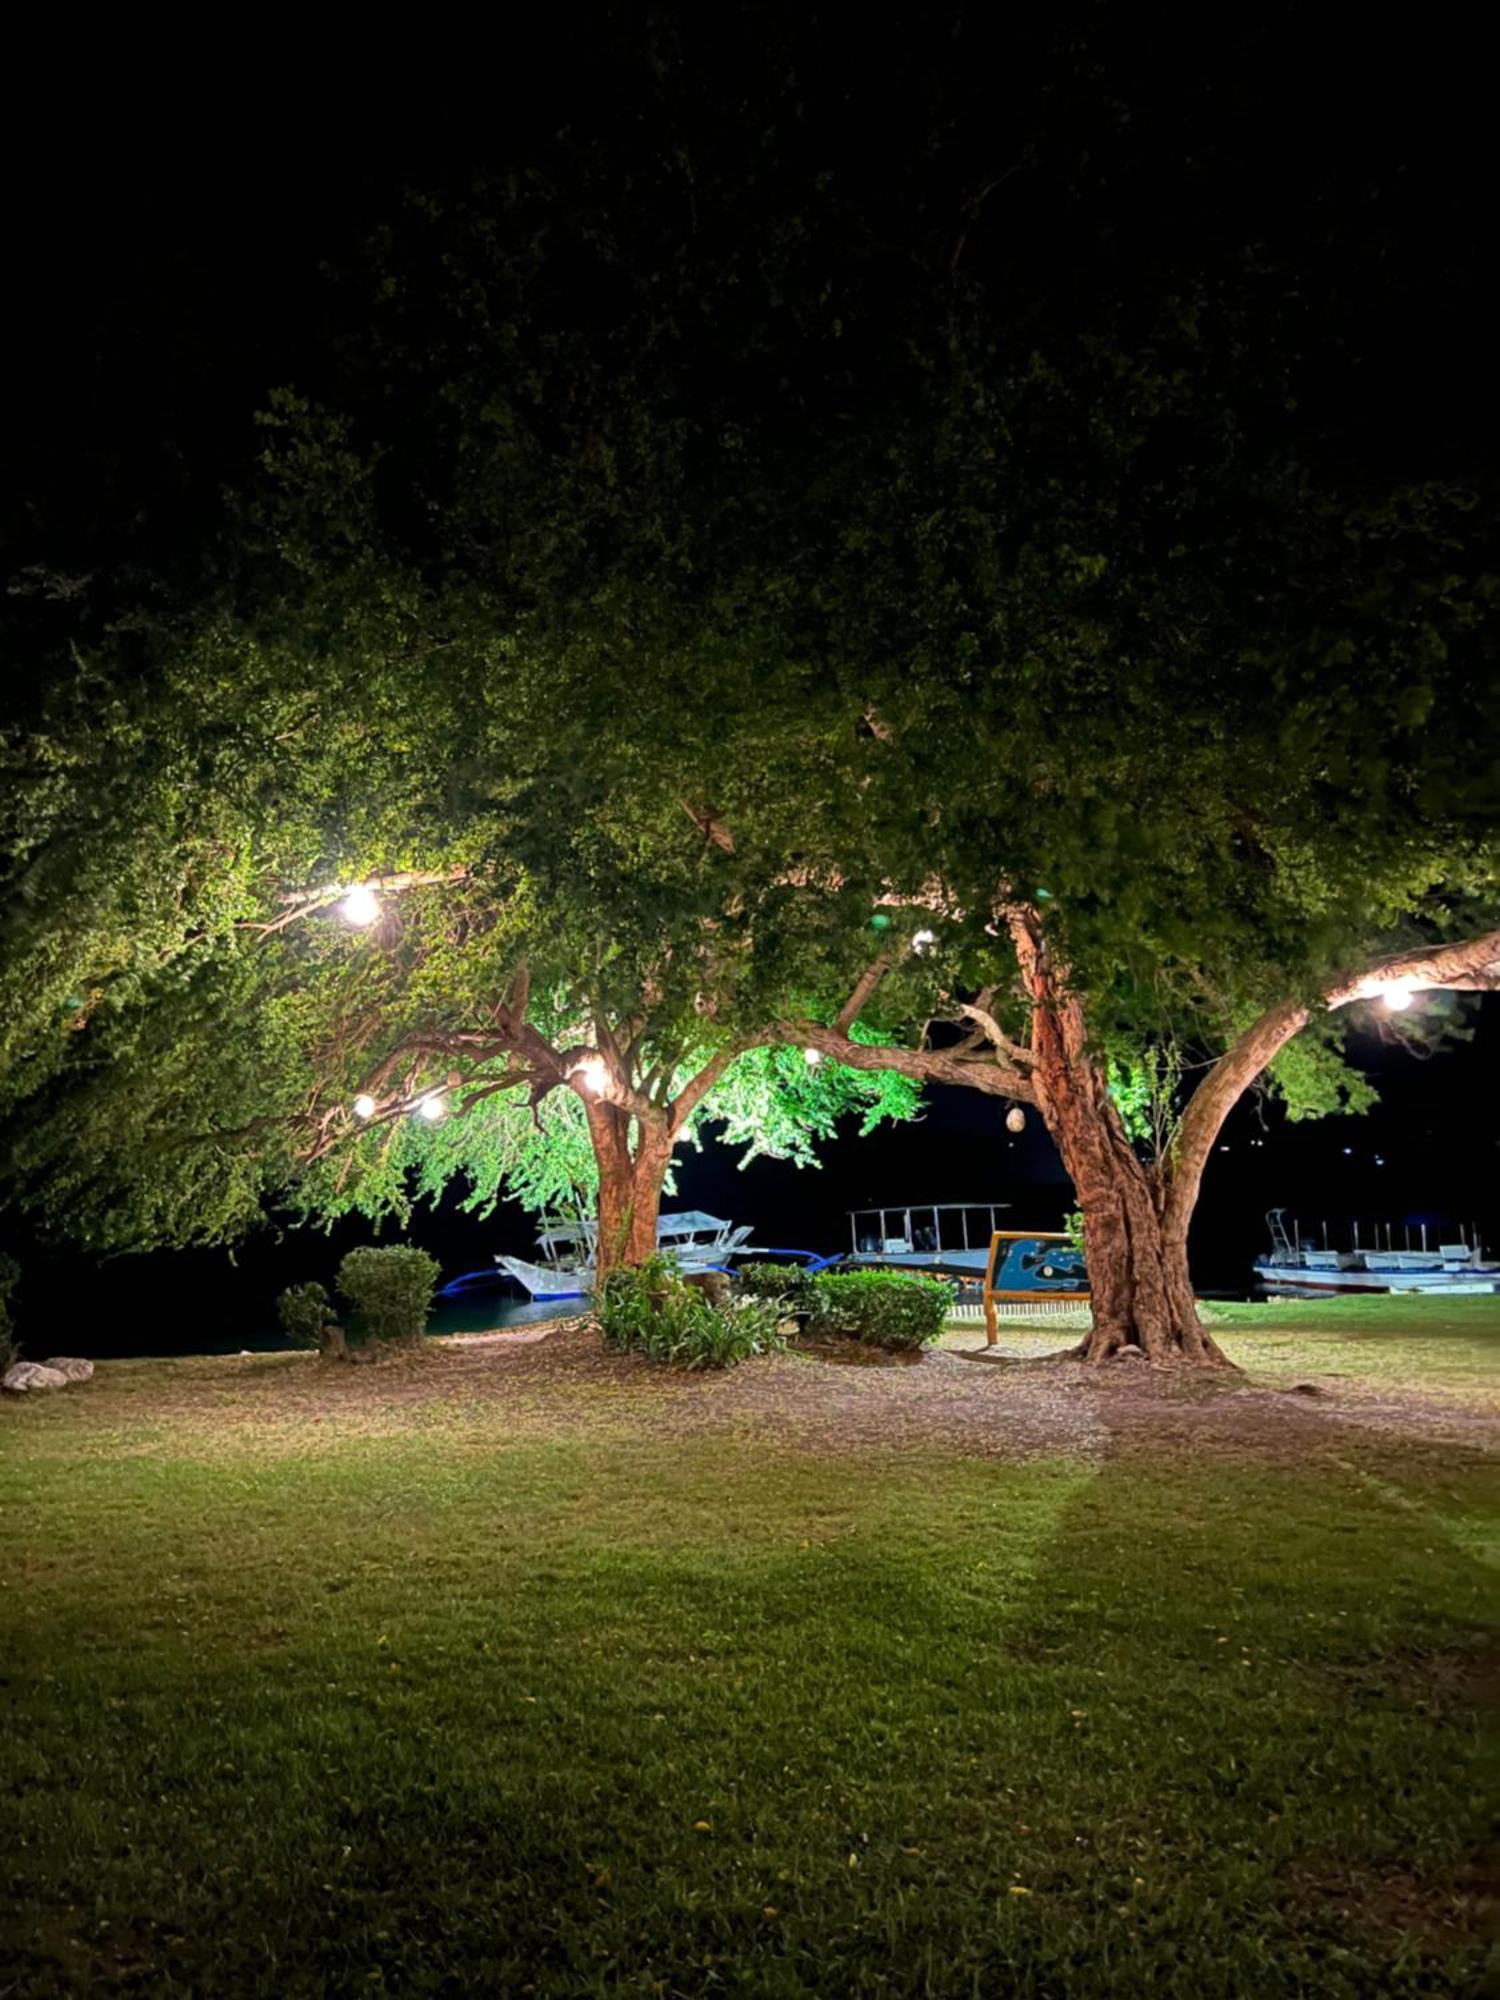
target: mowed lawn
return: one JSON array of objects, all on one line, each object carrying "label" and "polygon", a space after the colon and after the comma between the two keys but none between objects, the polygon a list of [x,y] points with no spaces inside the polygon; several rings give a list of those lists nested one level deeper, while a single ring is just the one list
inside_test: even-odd
[{"label": "mowed lawn", "polygon": [[1064,1995],[1468,1994],[1481,1990],[1495,1627],[1500,1301],[1238,1309],[1221,1328],[1249,1383],[1181,1388],[940,1354],[898,1370],[793,1358],[685,1382],[597,1352],[588,1332],[341,1371],[303,1357],[105,1364],[86,1388],[0,1409],[5,1829],[0,1994]]}]

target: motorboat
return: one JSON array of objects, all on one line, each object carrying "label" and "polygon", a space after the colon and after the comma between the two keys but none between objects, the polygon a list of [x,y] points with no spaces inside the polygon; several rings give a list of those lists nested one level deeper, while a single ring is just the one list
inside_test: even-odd
[{"label": "motorboat", "polygon": [[1334,1247],[1323,1224],[1322,1242],[1303,1241],[1300,1223],[1288,1221],[1285,1209],[1274,1209],[1266,1216],[1271,1249],[1253,1265],[1258,1285],[1273,1296],[1314,1297],[1341,1294],[1482,1294],[1500,1291],[1500,1264],[1485,1259],[1477,1230],[1429,1245],[1427,1224],[1417,1225],[1419,1240],[1413,1244],[1411,1226],[1402,1225],[1402,1245],[1396,1246],[1394,1227],[1388,1223],[1364,1226],[1370,1242],[1360,1244],[1360,1224],[1354,1223],[1349,1248]]},{"label": "motorboat", "polygon": [[[498,1254],[494,1262],[502,1272],[514,1278],[536,1301],[583,1297],[593,1288],[598,1227],[595,1220],[542,1216],[539,1229],[536,1261]],[[738,1225],[696,1210],[659,1215],[656,1232],[657,1250],[686,1272],[722,1267],[730,1259],[749,1252],[750,1225]]]},{"label": "motorboat", "polygon": [[1006,1203],[917,1203],[849,1211],[850,1248],[842,1261],[845,1267],[893,1268],[953,1277],[973,1282],[985,1279],[994,1247],[993,1293],[1009,1298],[1058,1292],[1075,1301],[1089,1289],[1084,1258],[1067,1239],[1053,1232],[1031,1232],[1003,1229],[998,1225]]}]

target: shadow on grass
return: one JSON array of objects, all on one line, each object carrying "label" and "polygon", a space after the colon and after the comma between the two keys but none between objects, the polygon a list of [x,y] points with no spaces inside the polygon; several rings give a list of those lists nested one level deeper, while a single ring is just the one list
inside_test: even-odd
[{"label": "shadow on grass", "polygon": [[[1482,1654],[1487,1577],[1464,1540],[1486,1497],[1467,1465],[1435,1484],[1365,1477],[1331,1464],[987,1464],[931,1453],[819,1459],[722,1440],[535,1446],[461,1458],[408,1439],[236,1466],[118,1461],[44,1481],[11,1589],[24,1592],[8,1646],[7,1790],[17,1810],[5,1917],[19,1994],[80,1990],[597,1994],[1440,1993],[1472,1991],[1477,1965],[1456,1872],[1473,1841],[1479,1784],[1472,1667]],[[1399,1868],[1432,1921],[1404,1935],[1381,1898]]]}]

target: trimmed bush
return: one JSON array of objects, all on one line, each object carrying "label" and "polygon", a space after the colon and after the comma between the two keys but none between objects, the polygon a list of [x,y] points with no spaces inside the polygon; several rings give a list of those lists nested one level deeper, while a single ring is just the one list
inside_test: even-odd
[{"label": "trimmed bush", "polygon": [[424,1333],[440,1271],[437,1261],[426,1253],[408,1246],[359,1248],[347,1254],[339,1266],[338,1289],[353,1310],[356,1336],[387,1343],[418,1338]]},{"label": "trimmed bush", "polygon": [[938,1338],[952,1303],[953,1287],[946,1281],[889,1270],[822,1272],[812,1279],[813,1314],[807,1331],[816,1336],[838,1335],[892,1351],[921,1349]]},{"label": "trimmed bush", "polygon": [[764,1299],[780,1305],[785,1313],[804,1313],[811,1310],[813,1303],[813,1278],[804,1266],[786,1263],[770,1262],[743,1266],[736,1274],[736,1289],[740,1298]]},{"label": "trimmed bush", "polygon": [[301,1348],[315,1348],[328,1355],[343,1354],[345,1346],[343,1331],[336,1323],[333,1305],[324,1287],[316,1282],[308,1282],[285,1289],[278,1299],[278,1314],[283,1331],[294,1346]]},{"label": "trimmed bush", "polygon": [[691,1369],[724,1368],[755,1355],[779,1350],[783,1344],[777,1334],[778,1308],[770,1301],[745,1297],[717,1306],[701,1289],[688,1284],[664,1258],[654,1256],[638,1268],[610,1273],[596,1292],[596,1316],[607,1347],[640,1354],[654,1362]]}]

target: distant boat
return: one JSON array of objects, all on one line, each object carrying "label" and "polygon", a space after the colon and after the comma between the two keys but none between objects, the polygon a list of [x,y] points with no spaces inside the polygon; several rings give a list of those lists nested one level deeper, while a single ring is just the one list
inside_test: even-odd
[{"label": "distant boat", "polygon": [[[1420,1225],[1420,1246],[1411,1245],[1409,1228],[1404,1231],[1404,1246],[1396,1249],[1390,1225],[1374,1225],[1372,1244],[1361,1247],[1356,1223],[1350,1249],[1330,1247],[1325,1226],[1323,1245],[1303,1244],[1298,1224],[1288,1226],[1285,1209],[1274,1209],[1266,1217],[1272,1247],[1253,1267],[1260,1288],[1278,1296],[1313,1297],[1340,1294],[1485,1294],[1500,1291],[1500,1264],[1485,1260],[1476,1231],[1473,1244],[1463,1239],[1428,1247],[1426,1225]],[[1383,1227],[1386,1243],[1379,1243]]]},{"label": "distant boat", "polygon": [[[543,1216],[539,1232],[537,1261],[497,1254],[495,1261],[500,1270],[516,1279],[533,1299],[546,1301],[583,1297],[594,1287],[597,1222]],[[749,1253],[750,1224],[738,1226],[700,1211],[686,1211],[659,1216],[656,1234],[658,1251],[669,1256],[684,1271],[703,1270],[721,1265],[729,1258]]]},{"label": "distant boat", "polygon": [[1053,1233],[1000,1230],[997,1221],[1008,1205],[987,1203],[899,1204],[849,1212],[851,1248],[843,1261],[848,1266],[905,1269],[972,1280],[982,1279],[988,1269],[992,1242],[998,1236],[993,1288],[998,1296],[1062,1293],[1074,1299],[1088,1291],[1085,1261],[1071,1243]]}]

